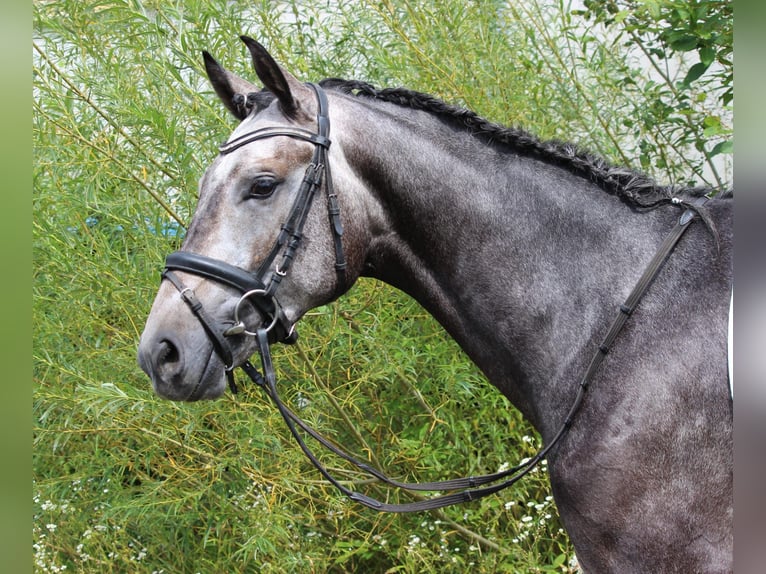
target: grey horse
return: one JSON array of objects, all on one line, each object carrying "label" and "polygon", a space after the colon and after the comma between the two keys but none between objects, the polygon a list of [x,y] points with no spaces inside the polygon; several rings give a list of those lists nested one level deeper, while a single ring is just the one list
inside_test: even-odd
[{"label": "grey horse", "polygon": [[[661,185],[634,171],[612,165],[567,143],[541,141],[522,130],[502,127],[430,96],[403,89],[378,90],[364,82],[323,80],[332,131],[326,159],[332,171],[333,194],[318,194],[306,215],[300,244],[278,289],[280,322],[291,326],[309,310],[340,297],[361,275],[380,279],[412,295],[442,324],[493,384],[529,419],[547,443],[559,430],[589,362],[611,320],[671,228],[700,191]],[[727,369],[727,321],[732,286],[733,198],[710,198],[661,269],[591,381],[589,391],[570,429],[547,457],[554,498],[583,570],[590,573],[731,572],[733,559],[733,469],[732,408]],[[223,104],[241,121],[228,141],[246,143],[218,155],[201,179],[198,205],[181,249],[251,272],[267,259],[319,145],[304,134],[318,132],[316,92],[280,67],[260,44],[243,36],[263,89],[229,72],[205,53],[208,75]],[[137,356],[159,396],[174,400],[213,399],[226,391],[225,369],[242,364],[257,350],[255,338],[230,328],[225,337],[231,355],[226,361],[184,297],[191,293],[207,310],[208,322],[226,327],[237,310],[249,324],[278,321],[254,305],[243,306],[240,291],[195,273],[177,271],[184,292],[163,280],[141,337]],[[342,214],[343,274],[337,272],[338,221],[327,220],[334,201]],[[248,143],[247,135],[266,129],[273,136]]]}]

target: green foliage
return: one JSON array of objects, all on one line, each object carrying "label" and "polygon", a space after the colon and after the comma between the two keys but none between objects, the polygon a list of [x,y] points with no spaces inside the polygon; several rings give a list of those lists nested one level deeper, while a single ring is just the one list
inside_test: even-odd
[{"label": "green foliage", "polygon": [[[630,121],[637,137],[644,132],[662,131],[668,147],[678,151],[691,147],[700,153],[719,189],[727,183],[719,174],[713,157],[733,152],[733,130],[731,126],[731,106],[733,99],[733,3],[728,0],[584,0],[585,10],[578,13],[610,30],[618,39],[639,50],[645,63],[654,72],[648,76],[633,75],[625,78],[625,84],[655,102],[647,109],[642,109],[642,103],[636,106],[636,121]],[[657,167],[666,168],[666,153],[658,142],[643,138],[641,142],[641,164],[646,168],[654,162]],[[691,54],[696,54],[698,61],[694,62]]]},{"label": "green foliage", "polygon": [[[196,203],[196,182],[233,125],[204,79],[200,54],[206,48],[237,74],[253,75],[237,35],[258,37],[287,67],[306,80],[334,76],[358,77],[380,85],[405,85],[469,107],[497,122],[520,125],[544,137],[576,140],[618,162],[634,163],[674,181],[724,183],[729,167],[708,174],[712,157],[724,158],[729,134],[730,13],[722,6],[686,30],[681,3],[618,5],[617,15],[592,3],[588,20],[555,3],[358,1],[237,3],[218,1],[64,0],[34,3],[33,73],[34,205],[33,349],[34,388],[33,551],[36,572],[268,572],[569,572],[572,550],[560,527],[544,472],[536,472],[505,494],[458,508],[414,516],[377,515],[340,498],[307,464],[274,410],[253,387],[218,402],[188,405],[158,401],[135,361],[136,344],[158,284],[158,271],[165,254],[176,249]],[[301,345],[274,350],[284,396],[317,428],[403,479],[429,480],[490,472],[535,452],[539,439],[511,405],[491,387],[432,319],[409,298],[378,283],[363,281],[338,303],[313,311],[301,324]],[[632,57],[637,45],[663,70],[665,56],[682,56],[676,79],[648,76]],[[344,479],[381,497],[384,492],[328,455],[324,460]],[[692,53],[708,66],[702,73],[684,58]],[[668,27],[664,9],[679,15]],[[392,491],[391,501],[409,499]]]}]

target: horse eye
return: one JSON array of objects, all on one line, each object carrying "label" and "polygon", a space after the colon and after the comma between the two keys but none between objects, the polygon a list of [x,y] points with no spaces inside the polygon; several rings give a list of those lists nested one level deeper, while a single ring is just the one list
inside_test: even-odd
[{"label": "horse eye", "polygon": [[278,183],[276,179],[270,176],[263,176],[258,178],[252,183],[247,196],[261,199],[268,197],[273,193]]}]

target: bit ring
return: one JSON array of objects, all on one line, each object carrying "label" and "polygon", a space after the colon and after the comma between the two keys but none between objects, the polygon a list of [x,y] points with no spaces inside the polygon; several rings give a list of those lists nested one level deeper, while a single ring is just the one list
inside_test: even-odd
[{"label": "bit ring", "polygon": [[[256,336],[256,332],[249,331],[245,328],[244,323],[239,317],[240,308],[244,301],[253,296],[260,295],[268,295],[267,291],[263,289],[254,289],[243,294],[237,303],[234,309],[234,316],[235,326],[228,331],[237,330],[229,334],[243,334],[252,336]],[[266,329],[267,333],[274,328],[278,321],[279,315],[277,311],[278,307],[277,303],[272,298],[275,308],[275,312],[270,323]]]}]

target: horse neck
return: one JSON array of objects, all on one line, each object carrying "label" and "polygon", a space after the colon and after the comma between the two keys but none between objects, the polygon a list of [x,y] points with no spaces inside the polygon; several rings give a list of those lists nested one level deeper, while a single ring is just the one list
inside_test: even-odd
[{"label": "horse neck", "polygon": [[385,113],[373,113],[370,105],[355,110],[353,126],[347,126],[354,141],[344,144],[349,162],[371,192],[375,207],[386,214],[369,245],[365,273],[393,285],[417,299],[445,328],[493,383],[546,435],[549,420],[558,421],[571,400],[578,375],[609,320],[650,257],[656,236],[667,229],[654,214],[636,214],[617,198],[563,168],[488,145],[464,131],[455,130],[426,113],[383,106]]}]

